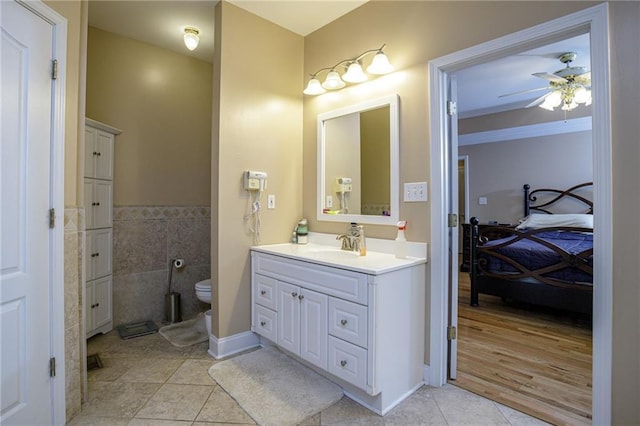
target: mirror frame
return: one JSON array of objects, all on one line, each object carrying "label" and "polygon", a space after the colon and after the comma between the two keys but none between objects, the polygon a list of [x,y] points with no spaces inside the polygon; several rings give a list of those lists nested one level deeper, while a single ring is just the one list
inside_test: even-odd
[{"label": "mirror frame", "polygon": [[[400,216],[399,211],[399,96],[395,94],[326,112],[318,115],[317,126],[317,220],[333,222],[355,222],[369,224],[391,225],[396,226]],[[390,143],[390,216],[353,214],[324,214],[321,209],[324,204],[325,190],[325,121],[353,113],[366,111],[379,108],[389,105]]]}]

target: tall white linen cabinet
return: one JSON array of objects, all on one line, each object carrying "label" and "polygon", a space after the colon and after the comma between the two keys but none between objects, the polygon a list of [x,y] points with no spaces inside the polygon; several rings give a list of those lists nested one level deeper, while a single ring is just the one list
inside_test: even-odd
[{"label": "tall white linen cabinet", "polygon": [[122,131],[86,117],[85,126],[84,203],[86,229],[85,252],[85,322],[86,338],[111,331],[113,327],[112,293],[113,211],[113,165],[115,136]]}]

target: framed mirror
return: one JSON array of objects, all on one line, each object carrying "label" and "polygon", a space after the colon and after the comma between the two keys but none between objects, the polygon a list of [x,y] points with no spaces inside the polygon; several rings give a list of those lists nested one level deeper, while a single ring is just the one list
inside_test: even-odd
[{"label": "framed mirror", "polygon": [[317,220],[322,221],[349,222],[396,225],[399,215],[399,98],[396,94],[342,108],[318,115],[318,127]]}]

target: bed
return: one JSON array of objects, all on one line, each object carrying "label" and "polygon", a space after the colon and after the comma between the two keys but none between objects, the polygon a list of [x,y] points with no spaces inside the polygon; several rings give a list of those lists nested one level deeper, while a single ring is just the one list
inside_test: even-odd
[{"label": "bed", "polygon": [[[480,230],[478,218],[471,218],[471,263],[470,267],[471,287],[471,306],[479,306],[479,293],[494,295],[509,300],[576,312],[592,314],[593,262],[593,203],[583,194],[592,190],[592,182],[575,185],[567,190],[545,189],[530,190],[530,185],[524,185],[524,218],[518,226],[483,226]],[[577,213],[552,213],[553,207],[568,200]],[[502,238],[492,240],[486,235],[502,235]],[[545,198],[544,202],[538,202],[538,197]]]}]

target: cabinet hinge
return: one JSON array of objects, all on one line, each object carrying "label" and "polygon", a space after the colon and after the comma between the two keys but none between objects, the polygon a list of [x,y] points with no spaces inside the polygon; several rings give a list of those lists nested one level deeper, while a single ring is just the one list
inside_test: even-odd
[{"label": "cabinet hinge", "polygon": [[50,358],[49,365],[50,377],[55,377],[56,375],[56,362],[55,357],[51,357],[53,358]]},{"label": "cabinet hinge", "polygon": [[452,326],[449,326],[447,329],[447,339],[450,340],[455,340],[457,337],[457,331],[456,327]]},{"label": "cabinet hinge", "polygon": [[453,101],[447,101],[447,114],[451,116],[455,115],[457,112],[457,103]]},{"label": "cabinet hinge", "polygon": [[448,227],[453,228],[458,226],[458,223],[457,214],[451,213],[449,214],[448,215]]},{"label": "cabinet hinge", "polygon": [[49,211],[49,228],[53,229],[55,226],[55,209],[53,208],[52,207]]},{"label": "cabinet hinge", "polygon": [[54,59],[52,61],[52,79],[55,80],[57,79],[58,69],[58,61]]}]

